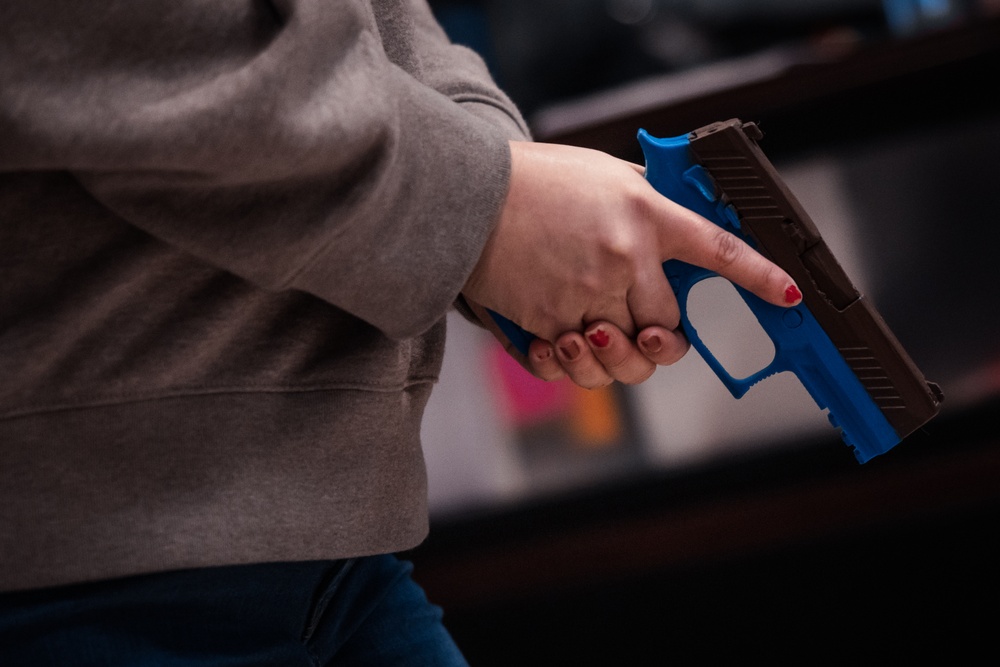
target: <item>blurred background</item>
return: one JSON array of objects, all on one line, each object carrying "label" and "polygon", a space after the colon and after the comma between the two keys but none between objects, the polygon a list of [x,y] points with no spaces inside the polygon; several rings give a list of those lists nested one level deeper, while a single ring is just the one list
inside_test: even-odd
[{"label": "blurred background", "polygon": [[[946,397],[939,416],[886,454],[861,465],[796,379],[780,373],[735,401],[695,351],[642,385],[587,392],[567,383],[541,383],[519,369],[488,334],[453,316],[441,382],[432,397],[423,431],[429,474],[432,528],[430,538],[412,553],[418,577],[475,665],[659,664],[687,655],[702,665],[742,655],[776,655],[805,640],[815,655],[899,656],[932,648],[955,652],[992,644],[990,613],[1000,594],[995,570],[1000,554],[1000,302],[997,295],[1000,224],[995,197],[1000,187],[1000,1],[977,0],[434,0],[430,4],[452,38],[477,50],[525,114],[537,140],[588,146],[641,163],[636,131],[671,137],[734,116],[758,124],[765,134],[760,143],[861,292],[872,301],[926,377],[942,386]],[[711,280],[693,292],[690,316],[715,354],[735,376],[766,367],[773,349],[728,282]]]}]

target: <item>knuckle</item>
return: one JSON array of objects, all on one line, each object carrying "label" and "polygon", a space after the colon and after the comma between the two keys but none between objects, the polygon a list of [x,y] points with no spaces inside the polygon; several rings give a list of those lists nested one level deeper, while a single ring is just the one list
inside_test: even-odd
[{"label": "knuckle", "polygon": [[691,345],[683,335],[666,338],[662,347],[656,354],[651,356],[651,360],[655,365],[662,366],[670,366],[681,360],[686,355]]},{"label": "knuckle", "polygon": [[644,179],[640,181],[629,181],[634,184],[624,190],[625,202],[626,210],[639,220],[648,220],[656,217],[656,198],[650,196],[650,191],[648,184]]},{"label": "knuckle", "polygon": [[603,294],[604,282],[602,271],[596,270],[586,272],[579,277],[579,282],[580,298],[583,303],[591,303],[597,299]]},{"label": "knuckle", "polygon": [[594,282],[590,286],[595,293],[608,289],[609,285],[616,285],[628,277],[634,265],[637,252],[637,243],[635,238],[628,230],[619,228],[608,232],[600,244],[599,271],[594,277]]},{"label": "knuckle", "polygon": [[720,229],[716,235],[715,240],[715,258],[719,266],[725,267],[730,266],[738,261],[744,254],[746,247],[743,242],[734,235],[724,230]]},{"label": "knuckle", "polygon": [[614,379],[625,384],[639,384],[649,378],[655,369],[655,365],[640,355],[630,353],[629,349],[622,349],[616,353],[600,355],[600,360],[608,374]]}]

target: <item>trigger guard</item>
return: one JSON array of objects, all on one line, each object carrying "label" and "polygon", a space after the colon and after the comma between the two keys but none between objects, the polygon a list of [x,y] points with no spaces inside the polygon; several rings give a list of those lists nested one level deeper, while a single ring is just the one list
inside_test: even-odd
[{"label": "trigger guard", "polygon": [[[736,378],[731,375],[712,353],[699,336],[688,315],[687,305],[690,292],[695,285],[709,278],[722,277],[713,271],[674,260],[665,264],[664,267],[676,295],[683,329],[687,338],[734,398],[738,399],[745,395],[754,384],[774,373],[779,363],[777,357],[766,367],[744,378]],[[754,296],[734,285],[744,301]],[[669,267],[672,262],[685,268],[672,275]],[[775,346],[776,342],[765,329]]]}]

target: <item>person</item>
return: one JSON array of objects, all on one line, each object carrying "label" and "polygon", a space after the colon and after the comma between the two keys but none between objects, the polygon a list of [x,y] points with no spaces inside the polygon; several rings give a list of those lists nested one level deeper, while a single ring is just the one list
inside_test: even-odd
[{"label": "person", "polygon": [[543,380],[568,376],[583,387],[640,382],[688,350],[661,262],[674,257],[709,267],[777,305],[797,302],[796,286],[785,272],[713,225],[654,193],[637,166],[593,150],[533,142],[523,119],[474,52],[449,42],[424,0],[137,1],[103,4],[15,0],[0,5],[0,566],[0,663],[36,665],[462,665],[464,659],[399,553],[417,546],[429,532],[419,422],[442,361],[446,313],[458,307],[474,325],[495,329],[485,311],[499,312],[538,336],[520,363]]}]

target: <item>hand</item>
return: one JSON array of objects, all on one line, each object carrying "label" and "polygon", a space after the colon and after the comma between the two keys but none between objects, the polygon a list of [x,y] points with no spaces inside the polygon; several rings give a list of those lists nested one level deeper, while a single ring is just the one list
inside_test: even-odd
[{"label": "hand", "polygon": [[527,356],[522,355],[505,336],[483,307],[467,298],[466,303],[483,324],[504,346],[508,353],[528,371],[540,379],[552,382],[567,376],[577,385],[589,389],[605,386],[615,381],[632,385],[641,383],[651,377],[657,366],[670,365],[682,358],[691,345],[680,330],[673,331],[655,326],[642,330],[633,341],[613,324],[606,322],[593,323],[583,332],[567,332],[558,337],[554,344],[537,337],[531,342]]},{"label": "hand", "polygon": [[785,296],[794,285],[788,274],[749,247],[742,240],[656,192],[642,176],[643,168],[601,152],[572,146],[511,141],[512,167],[510,188],[497,225],[463,290],[466,299],[496,311],[545,341],[557,341],[565,332],[582,332],[591,323],[602,322],[617,328],[627,338],[634,339],[638,332],[653,327],[673,333],[681,318],[676,300],[662,269],[662,262],[674,258],[709,269],[777,305],[793,305]]},{"label": "hand", "polygon": [[685,355],[691,345],[682,333],[655,326],[642,330],[634,340],[630,339],[615,325],[605,322],[591,324],[583,333],[569,332],[559,337],[553,345],[541,339],[535,339],[531,344],[525,367],[537,377],[551,381],[567,376],[576,384],[585,388],[597,388],[617,381],[634,386],[650,378],[657,367],[673,364]]}]

